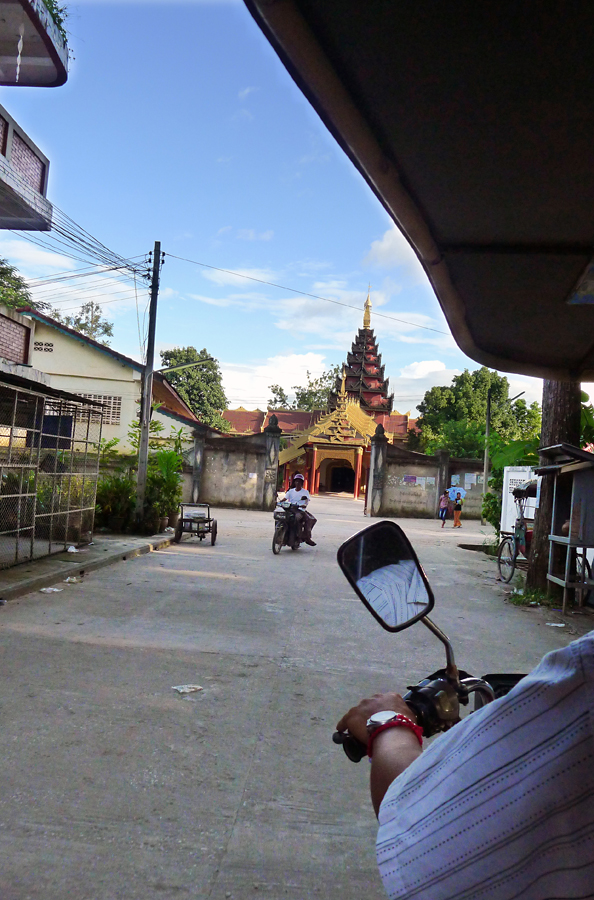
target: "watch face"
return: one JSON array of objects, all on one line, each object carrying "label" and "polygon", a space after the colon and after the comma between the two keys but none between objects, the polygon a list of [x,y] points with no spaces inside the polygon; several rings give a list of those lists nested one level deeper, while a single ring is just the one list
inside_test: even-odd
[{"label": "watch face", "polygon": [[367,727],[375,728],[387,723],[394,718],[397,714],[394,710],[381,710],[372,715],[367,722]]}]

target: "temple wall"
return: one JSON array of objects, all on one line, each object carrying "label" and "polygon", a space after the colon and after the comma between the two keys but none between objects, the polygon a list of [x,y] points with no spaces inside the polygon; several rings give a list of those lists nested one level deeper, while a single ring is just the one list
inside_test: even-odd
[{"label": "temple wall", "polygon": [[183,482],[184,502],[207,502],[214,506],[232,507],[263,510],[273,510],[275,505],[278,468],[278,436],[262,433],[246,437],[230,436],[214,437],[198,442],[195,449],[194,465],[185,473]]},{"label": "temple wall", "polygon": [[441,452],[432,457],[385,443],[378,443],[375,437],[372,442],[376,447],[373,491],[374,499],[368,512],[374,516],[432,518],[437,517],[439,498],[444,489],[458,485],[466,490],[463,509],[463,518],[481,519],[483,461],[476,459],[452,459],[447,452]]},{"label": "temple wall", "polygon": [[384,475],[383,504],[381,509],[390,509],[389,515],[397,517],[434,518],[439,486],[439,467],[434,463],[432,458],[428,458],[427,464],[414,464],[403,462],[389,461]]}]

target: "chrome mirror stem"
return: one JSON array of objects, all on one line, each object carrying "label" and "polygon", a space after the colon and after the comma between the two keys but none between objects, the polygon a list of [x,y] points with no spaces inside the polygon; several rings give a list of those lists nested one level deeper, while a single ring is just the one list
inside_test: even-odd
[{"label": "chrome mirror stem", "polygon": [[457,667],[455,663],[453,648],[451,642],[442,630],[426,616],[420,619],[426,627],[444,644],[446,655],[446,674],[457,687],[459,684],[459,677]]}]

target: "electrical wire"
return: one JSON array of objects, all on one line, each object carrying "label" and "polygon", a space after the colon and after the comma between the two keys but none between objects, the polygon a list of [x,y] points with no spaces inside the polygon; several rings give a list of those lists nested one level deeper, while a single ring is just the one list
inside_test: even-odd
[{"label": "electrical wire", "polygon": [[[329,298],[316,295],[293,288],[288,287],[241,273],[217,267],[197,261],[184,258],[167,253],[166,256],[206,268],[249,280],[308,297],[363,312],[362,308]],[[399,322],[406,325],[444,335],[449,336],[449,333],[440,330],[401,319],[387,314],[374,311],[374,316],[377,316]]]}]

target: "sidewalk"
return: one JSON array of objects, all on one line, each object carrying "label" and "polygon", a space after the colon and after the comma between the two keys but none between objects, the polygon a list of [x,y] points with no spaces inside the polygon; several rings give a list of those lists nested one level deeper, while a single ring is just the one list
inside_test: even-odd
[{"label": "sidewalk", "polygon": [[73,553],[67,551],[27,562],[5,570],[0,571],[0,605],[27,593],[60,583],[67,577],[84,575],[89,572],[169,546],[172,542],[173,533],[166,533],[149,536],[116,535],[100,534],[96,536],[93,543]]}]

